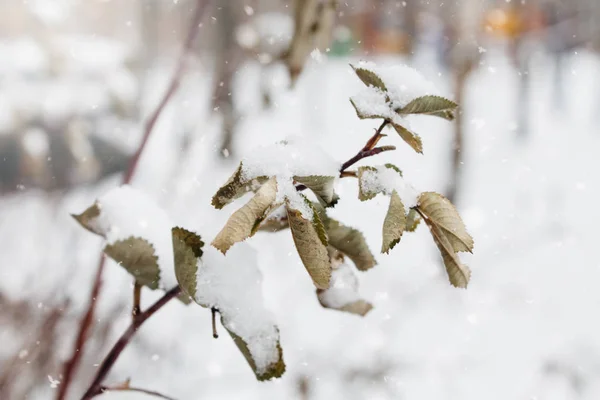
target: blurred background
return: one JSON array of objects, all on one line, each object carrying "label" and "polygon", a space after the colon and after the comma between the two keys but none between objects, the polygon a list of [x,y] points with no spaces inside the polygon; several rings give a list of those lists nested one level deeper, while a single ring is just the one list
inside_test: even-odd
[{"label": "blurred background", "polygon": [[[348,98],[362,86],[348,65],[359,60],[412,65],[462,107],[454,123],[415,118],[411,125],[424,139],[423,157],[390,136],[386,143],[400,147],[368,163],[394,162],[418,189],[439,191],[454,200],[475,240],[475,254],[464,258],[474,271],[467,291],[451,288],[425,226],[406,236],[390,256],[378,255],[378,267],[360,275],[362,295],[376,306],[365,318],[321,308],[288,233],[258,234],[247,243],[256,249],[267,304],[279,323],[287,371],[281,380],[259,384],[229,337],[212,339],[209,311],[172,302],[144,325],[108,377],[111,384],[131,378],[133,384],[184,399],[528,399],[600,399],[600,344],[598,320],[600,263],[597,257],[600,129],[600,3],[596,0],[321,0],[335,6],[335,20],[323,41],[311,48],[300,73],[282,62],[294,34],[294,9],[302,0],[212,0],[206,10],[180,89],[164,110],[140,162],[133,184],[149,194],[180,224],[210,240],[236,206],[219,212],[210,206],[210,198],[252,148],[294,135],[319,143],[340,162],[357,153],[378,123],[357,118]],[[173,74],[197,0],[0,0],[0,399],[55,399],[94,280],[102,240],[81,229],[68,214],[80,212],[119,181],[141,139],[144,121],[157,104]],[[79,399],[106,353],[130,322],[131,277],[110,261],[105,271],[92,330],[68,398]],[[343,199],[333,211],[334,217],[363,231],[374,252],[378,247],[386,200],[358,203],[355,181],[344,179],[336,189]],[[146,398],[140,394],[108,393],[102,397],[117,399]],[[143,291],[143,304],[149,304],[161,294]]]}]

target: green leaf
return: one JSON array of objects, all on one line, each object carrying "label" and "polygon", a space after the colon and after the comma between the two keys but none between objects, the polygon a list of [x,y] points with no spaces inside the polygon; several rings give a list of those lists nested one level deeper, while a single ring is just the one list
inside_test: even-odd
[{"label": "green leaf", "polygon": [[420,137],[416,134],[412,132],[400,125],[392,122],[390,122],[396,131],[402,139],[418,153],[422,154],[423,152],[422,145],[422,141]]},{"label": "green leaf", "polygon": [[221,321],[224,327],[228,332],[234,341],[234,342],[256,375],[257,380],[262,381],[266,381],[275,378],[279,378],[285,373],[286,367],[284,362],[282,349],[278,341],[277,346],[277,350],[279,355],[277,363],[272,364],[264,371],[259,371],[247,343],[243,339],[228,328],[226,323],[223,322],[223,317],[221,317]]},{"label": "green leaf", "polygon": [[360,271],[365,271],[375,266],[377,263],[368,246],[365,238],[361,232],[354,228],[348,227],[333,219],[329,219],[329,223],[327,227],[327,232],[329,241],[329,245],[333,247],[349,257]]},{"label": "green leaf", "polygon": [[463,222],[458,212],[452,203],[442,195],[434,192],[426,192],[421,194],[418,200],[418,209],[426,216],[429,223],[437,226],[448,239],[454,252],[472,252],[474,244],[473,238],[469,235]]},{"label": "green leaf", "polygon": [[322,176],[312,175],[310,176],[295,176],[294,180],[299,183],[304,185],[312,191],[323,205],[327,207],[334,205],[338,198],[334,192],[334,187],[335,177],[331,176]]},{"label": "green leaf", "polygon": [[323,289],[328,288],[331,276],[331,266],[329,260],[327,249],[327,238],[323,224],[318,214],[314,209],[312,220],[305,219],[301,212],[290,207],[289,202],[286,207],[288,216],[288,219],[294,242],[299,255],[304,265],[312,279],[316,287]]},{"label": "green leaf", "polygon": [[409,232],[414,232],[417,228],[421,221],[421,219],[416,210],[412,209],[411,208],[407,215],[406,220],[406,231]]},{"label": "green leaf", "polygon": [[383,236],[381,253],[387,253],[394,248],[396,244],[400,242],[401,238],[406,226],[405,208],[396,190],[394,190],[391,196],[390,203],[383,225]]},{"label": "green leaf", "polygon": [[229,248],[235,244],[253,236],[258,229],[260,224],[267,216],[269,212],[273,207],[276,199],[277,189],[277,183],[275,178],[272,178],[260,188],[252,199],[242,207],[233,213],[211,244],[213,246],[225,254]]},{"label": "green leaf", "polygon": [[217,193],[212,197],[212,204],[215,208],[220,209],[234,200],[251,191],[257,191],[263,183],[264,183],[269,179],[266,177],[258,177],[254,179],[248,180],[243,177],[243,167],[241,162],[237,169],[234,173],[222,187],[218,189]]},{"label": "green leaf", "polygon": [[160,269],[158,263],[158,257],[156,256],[154,247],[146,240],[138,237],[130,237],[124,240],[120,240],[108,245],[104,248],[104,252],[132,275],[138,283],[151,289],[158,289],[160,278]]},{"label": "green leaf", "polygon": [[377,88],[383,91],[388,91],[383,81],[377,74],[372,71],[360,67],[356,67],[352,65],[351,66],[361,81],[367,86],[372,86]]},{"label": "green leaf", "polygon": [[451,100],[438,96],[428,95],[414,99],[404,107],[396,111],[400,114],[424,114],[436,116],[450,120],[454,119],[453,111],[459,106]]}]

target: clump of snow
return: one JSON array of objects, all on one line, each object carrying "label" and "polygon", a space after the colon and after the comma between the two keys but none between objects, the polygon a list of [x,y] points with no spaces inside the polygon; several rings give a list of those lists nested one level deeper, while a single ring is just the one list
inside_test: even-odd
[{"label": "clump of snow", "polygon": [[407,208],[416,207],[420,193],[413,186],[406,182],[402,176],[394,169],[383,166],[376,166],[374,170],[365,170],[361,176],[361,186],[364,192],[371,193],[381,193],[389,195],[395,190]]},{"label": "clump of snow", "polygon": [[160,287],[167,289],[177,285],[174,269],[174,262],[171,229],[173,225],[166,212],[144,193],[128,185],[124,185],[111,190],[97,200],[97,206],[101,213],[92,223],[94,230],[105,236],[107,244],[112,244],[120,240],[124,240],[130,237],[138,237],[146,240],[154,247],[160,270]]},{"label": "clump of snow", "polygon": [[415,99],[426,95],[439,94],[434,85],[415,69],[405,65],[383,66],[378,66],[372,62],[360,62],[356,67],[371,71],[377,75],[383,82],[387,90],[385,91],[372,86],[365,87],[359,93],[352,97],[352,100],[361,113],[368,115],[378,115],[391,120],[396,123],[401,124],[405,124],[404,120],[393,110],[402,108]]},{"label": "clump of snow", "polygon": [[300,211],[305,218],[311,218],[313,213],[311,208],[306,204],[304,198],[295,188],[293,176],[338,176],[341,164],[335,160],[320,147],[299,138],[290,138],[286,140],[270,145],[257,148],[248,156],[242,160],[242,177],[246,182],[261,176],[276,177],[277,181],[277,193],[276,202],[289,202],[291,208]]},{"label": "clump of snow", "polygon": [[262,291],[262,276],[257,265],[256,251],[246,244],[239,244],[228,252],[226,257],[211,246],[205,247],[202,259],[198,261],[197,280],[195,299],[200,304],[218,309],[221,315],[224,326],[245,341],[256,365],[258,374],[266,372],[270,365],[277,363],[279,359],[279,351],[277,347],[279,340],[279,333],[274,322],[274,315],[264,307]]},{"label": "clump of snow", "polygon": [[338,268],[333,270],[332,273],[330,287],[326,290],[319,292],[318,297],[322,304],[333,309],[339,309],[362,299],[358,294],[358,279],[348,264],[342,262]]}]

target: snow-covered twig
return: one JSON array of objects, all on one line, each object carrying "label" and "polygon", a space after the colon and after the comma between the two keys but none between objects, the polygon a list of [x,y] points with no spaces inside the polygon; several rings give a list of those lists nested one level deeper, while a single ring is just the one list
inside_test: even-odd
[{"label": "snow-covered twig", "polygon": [[[136,171],[139,161],[151,135],[158,119],[178,88],[187,66],[188,55],[192,49],[199,30],[201,20],[210,0],[197,0],[197,5],[177,66],[170,84],[162,99],[146,123],[144,129],[144,134],[136,152],[133,156],[129,166],[123,178],[123,184],[130,183]],[[105,261],[105,257],[101,256],[97,269],[87,309],[80,323],[72,355],[63,368],[63,380],[57,395],[57,400],[64,400],[72,381],[73,376],[79,365],[92,323],[96,305],[100,290]]]}]

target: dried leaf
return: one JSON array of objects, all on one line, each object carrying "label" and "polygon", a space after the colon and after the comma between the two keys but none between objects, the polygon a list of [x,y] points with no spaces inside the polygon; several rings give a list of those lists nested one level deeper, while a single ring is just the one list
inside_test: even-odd
[{"label": "dried leaf", "polygon": [[362,82],[367,86],[372,86],[377,88],[383,91],[388,91],[383,81],[377,74],[372,71],[360,67],[356,67],[352,65],[351,66]]},{"label": "dried leaf", "polygon": [[151,289],[156,289],[159,287],[160,275],[160,269],[158,263],[158,258],[155,253],[154,247],[146,240],[138,237],[131,237],[124,240],[120,240],[106,246],[104,252],[130,273],[138,283]]},{"label": "dried leaf", "polygon": [[410,209],[410,210],[407,215],[406,220],[406,229],[404,229],[408,232],[414,232],[417,228],[421,221],[421,219],[417,212],[413,209]]},{"label": "dried leaf", "polygon": [[197,264],[203,253],[202,250],[204,243],[198,235],[183,228],[176,227],[172,229],[172,235],[175,272],[177,280],[183,291],[189,296],[193,298],[196,292],[198,264]]},{"label": "dried leaf", "polygon": [[310,221],[303,217],[300,211],[293,209],[287,204],[287,209],[288,219],[294,242],[300,257],[304,265],[317,288],[326,289],[329,285],[331,274],[331,266],[329,260],[327,249],[327,238],[323,224],[316,211],[313,212],[313,217]]},{"label": "dried leaf", "polygon": [[418,202],[418,209],[426,216],[429,221],[441,230],[444,235],[448,238],[454,252],[472,252],[474,244],[473,238],[469,235],[463,222],[458,212],[452,203],[442,195],[434,192],[425,192],[420,195]]},{"label": "dried leaf", "polygon": [[461,288],[466,288],[470,280],[471,272],[468,266],[462,264],[452,247],[452,246],[447,237],[440,228],[439,228],[429,220],[425,219],[426,224],[428,225],[433,238],[442,256],[451,284],[456,287]]},{"label": "dried leaf", "polygon": [[294,180],[299,183],[304,185],[310,189],[317,197],[322,204],[327,207],[334,205],[338,198],[334,192],[334,187],[335,177],[331,176],[322,176],[313,175],[309,176],[295,176]]},{"label": "dried leaf", "polygon": [[[358,168],[358,175],[359,197],[360,201],[365,201],[374,198],[378,194],[383,193],[385,194],[390,192],[383,191],[383,187],[379,188],[374,188],[372,182],[373,184],[373,179],[377,179],[377,176],[373,177],[373,174],[378,174],[379,171],[378,168],[370,166],[362,166]],[[392,164],[388,163],[384,165],[385,168],[394,170],[396,172],[402,177],[402,171],[396,166]]]},{"label": "dried leaf", "polygon": [[94,222],[100,214],[100,209],[97,203],[95,203],[80,214],[71,214],[74,219],[79,223],[80,223],[82,227],[91,232],[103,236],[103,233],[94,227]]},{"label": "dried leaf", "polygon": [[317,296],[320,304],[325,308],[347,312],[362,316],[366,315],[373,307],[370,303],[360,298],[358,291],[358,280],[355,274],[347,264],[343,263],[343,258],[340,263],[336,263],[334,259],[332,262],[336,266],[332,273],[331,284],[329,288],[324,290],[317,288]]},{"label": "dried leaf", "polygon": [[422,145],[422,141],[420,137],[416,134],[412,132],[400,125],[390,122],[396,131],[402,139],[418,153],[422,154],[423,152]]},{"label": "dried leaf", "polygon": [[424,114],[436,116],[450,120],[454,119],[453,111],[459,106],[451,100],[438,96],[428,95],[414,99],[404,107],[396,111],[400,114]]},{"label": "dried leaf", "polygon": [[212,197],[212,204],[215,208],[220,209],[234,200],[249,192],[258,190],[262,184],[269,179],[266,177],[259,177],[249,180],[244,179],[243,174],[243,167],[241,162],[237,169],[234,173],[222,187],[218,189],[217,193]]},{"label": "dried leaf", "polygon": [[365,271],[375,266],[377,263],[368,246],[365,238],[361,232],[356,229],[346,226],[333,219],[329,219],[327,230],[329,245],[333,247],[349,257],[360,271]]},{"label": "dried leaf", "polygon": [[274,204],[276,198],[277,188],[276,178],[272,178],[262,186],[251,200],[242,207],[233,213],[211,244],[213,246],[225,254],[229,248],[236,243],[244,240],[254,235],[260,224],[267,216]]},{"label": "dried leaf", "polygon": [[394,189],[391,196],[390,203],[383,225],[383,239],[381,252],[387,254],[390,250],[394,248],[396,244],[400,242],[401,238],[406,226],[405,208],[398,194]]}]

